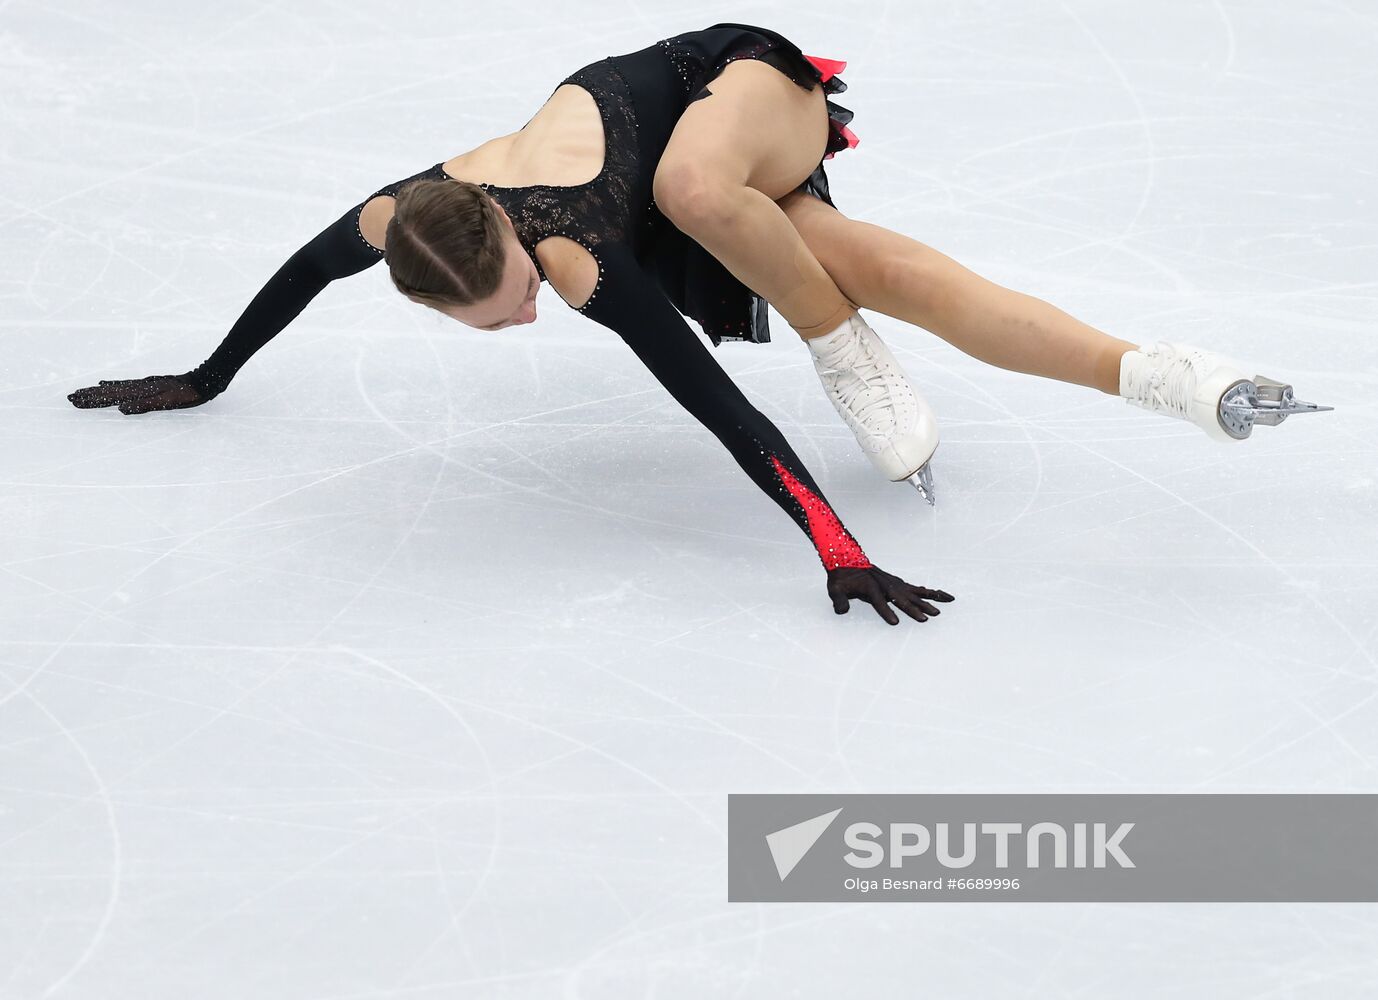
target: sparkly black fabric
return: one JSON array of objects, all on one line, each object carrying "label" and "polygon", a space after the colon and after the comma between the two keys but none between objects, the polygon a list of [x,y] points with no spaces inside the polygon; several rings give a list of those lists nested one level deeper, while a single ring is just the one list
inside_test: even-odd
[{"label": "sparkly black fabric", "polygon": [[[766,28],[722,22],[704,31],[689,33],[661,40],[656,43],[666,54],[682,84],[686,100],[692,92],[696,98],[707,83],[732,61],[745,58],[763,61],[775,67],[804,89],[811,91],[821,76],[798,47],[783,36]],[[841,127],[851,123],[854,113],[829,99],[826,104],[832,125],[824,159],[850,146]],[[840,77],[834,76],[822,84],[828,97],[847,91],[847,87]]]},{"label": "sparkly black fabric", "polygon": [[542,281],[547,279],[534,250],[541,241],[552,236],[567,236],[590,250],[605,243],[628,243],[633,220],[632,198],[639,161],[637,122],[628,85],[611,58],[584,67],[567,77],[560,85],[576,84],[591,94],[599,111],[604,131],[605,151],[603,168],[595,178],[580,185],[538,185],[507,187],[485,183],[478,185],[499,202],[512,220],[519,239],[535,263]]},{"label": "sparkly black fabric", "polygon": [[[601,175],[584,184],[568,186],[485,187],[512,219],[519,238],[545,280],[534,247],[549,236],[564,235],[590,250],[612,242],[629,245],[682,314],[696,320],[715,346],[725,340],[765,343],[770,339],[766,302],[735,278],[719,261],[675,227],[656,209],[651,191],[654,173],[674,126],[685,109],[728,64],[741,58],[768,62],[802,88],[811,91],[822,76],[795,45],[769,29],[726,23],[664,39],[649,48],[585,66],[561,82],[579,85],[591,94],[600,112],[605,134],[605,163]],[[851,111],[827,100],[830,130],[823,160],[849,146],[843,127],[852,119]],[[821,162],[800,188],[832,205],[826,173]],[[828,96],[846,91],[846,84],[834,75],[822,84]],[[603,290],[602,272],[594,295]]]},{"label": "sparkly black fabric", "polygon": [[[578,84],[592,94],[604,125],[606,153],[602,172],[588,183],[571,186],[484,187],[505,209],[538,269],[535,246],[548,236],[563,235],[585,245],[599,266],[598,287],[579,311],[618,334],[657,381],[726,447],[741,468],[811,539],[828,576],[828,593],[838,614],[846,611],[851,599],[867,600],[892,625],[897,621],[887,601],[919,621],[939,612],[928,601],[952,600],[948,594],[912,586],[871,564],[778,428],[748,401],[680,316],[697,319],[715,345],[724,339],[768,341],[764,303],[654,208],[651,190],[655,168],[680,115],[722,68],[737,58],[768,61],[809,91],[823,75],[782,35],[745,25],[721,24],[583,67],[561,82]],[[445,180],[442,162],[384,187],[348,211],[290,257],[257,294],[210,358],[191,373],[98,383],[68,396],[78,408],[115,407],[128,414],[201,405],[224,390],[245,362],[280,331],[331,281],[361,272],[385,257],[364,239],[358,223],[365,204],[377,195],[397,196],[406,184],[422,179]],[[834,128],[825,157],[850,144],[844,127],[851,113],[827,102]],[[822,163],[800,187],[831,204]],[[845,88],[834,75],[823,84],[830,95]]]},{"label": "sparkly black fabric", "polygon": [[[532,260],[540,240],[560,234],[585,246],[599,265],[598,284],[579,311],[617,333],[668,391],[726,445],[741,467],[811,536],[826,567],[835,568],[840,560],[865,563],[865,556],[840,524],[831,536],[821,532],[778,476],[774,461],[811,492],[834,519],[821,490],[775,426],[748,402],[681,317],[697,319],[715,344],[724,339],[768,341],[764,303],[656,209],[651,192],[655,169],[684,108],[729,62],[742,57],[769,61],[802,87],[812,90],[822,74],[784,37],[750,26],[722,24],[660,41],[641,50],[586,65],[562,80],[588,90],[598,107],[605,134],[605,159],[599,175],[583,185],[482,186],[506,211]],[[381,188],[344,214],[291,257],[254,298],[211,357],[193,372],[86,389],[73,403],[96,406],[119,402],[126,412],[197,405],[222,392],[245,362],[291,321],[330,281],[363,271],[385,256],[365,240],[358,224],[364,205],[375,196],[396,196],[408,182],[446,179],[442,162]],[[803,187],[829,201],[822,163]],[[829,150],[848,145],[836,130]],[[832,77],[830,93],[841,90],[841,81]]]},{"label": "sparkly black fabric", "polygon": [[[585,312],[596,322],[616,332],[656,380],[723,445],[756,485],[781,507],[810,538],[825,569],[871,566],[869,561],[830,506],[816,482],[775,424],[751,403],[680,316],[668,299],[652,285],[627,244],[608,244],[595,252],[608,292],[589,304]],[[811,494],[812,511],[791,491],[776,462]],[[828,521],[820,525],[820,515]]]},{"label": "sparkly black fabric", "polygon": [[[822,76],[793,43],[769,29],[726,22],[661,40],[636,52],[606,58],[580,68],[560,82],[585,87],[598,106],[606,138],[603,171],[589,183],[571,186],[484,187],[512,218],[519,239],[540,270],[534,247],[549,235],[565,235],[591,250],[614,243],[628,246],[645,271],[681,314],[697,321],[715,346],[726,339],[764,343],[770,339],[766,304],[697,243],[670,224],[653,203],[653,175],[675,125],[689,103],[728,63],[744,57],[768,62],[810,91]],[[420,179],[445,180],[443,162],[384,186],[353,207],[289,258],[254,298],[210,358],[183,378],[207,400],[225,389],[243,364],[288,324],[332,280],[358,273],[383,259],[384,252],[365,241],[358,224],[365,203],[380,195],[396,196],[407,183]],[[824,159],[848,145],[843,130],[852,112],[827,101],[832,130]],[[800,188],[832,204],[822,161]],[[827,94],[842,93],[846,85],[835,75],[823,83]],[[594,296],[607,293],[601,272]]]}]

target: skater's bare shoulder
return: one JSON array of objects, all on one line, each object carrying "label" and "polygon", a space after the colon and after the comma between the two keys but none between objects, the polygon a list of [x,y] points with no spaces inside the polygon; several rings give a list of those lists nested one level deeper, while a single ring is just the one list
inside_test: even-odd
[{"label": "skater's bare shoulder", "polygon": [[384,250],[387,227],[394,214],[395,199],[387,195],[379,195],[370,199],[363,207],[360,214],[359,225],[360,232],[366,241],[379,250]]}]

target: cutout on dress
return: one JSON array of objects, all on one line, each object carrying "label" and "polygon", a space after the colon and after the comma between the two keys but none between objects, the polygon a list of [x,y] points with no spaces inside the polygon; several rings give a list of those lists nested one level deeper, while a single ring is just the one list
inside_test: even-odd
[{"label": "cutout on dress", "polygon": [[548,283],[571,308],[581,311],[589,304],[599,284],[601,268],[597,259],[589,249],[579,242],[564,236],[557,235],[544,238],[536,246],[537,259]]},{"label": "cutout on dress", "polygon": [[384,253],[387,228],[394,214],[395,198],[388,195],[376,195],[368,200],[360,211],[358,223],[359,234],[374,250]]}]

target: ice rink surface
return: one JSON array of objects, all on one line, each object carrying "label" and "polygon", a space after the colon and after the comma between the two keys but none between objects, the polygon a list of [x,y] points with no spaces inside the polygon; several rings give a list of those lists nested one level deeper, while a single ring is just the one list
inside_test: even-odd
[{"label": "ice rink surface", "polygon": [[[1378,990],[1378,915],[1372,905],[728,905],[725,810],[728,792],[1378,792],[1378,137],[1378,8],[1369,0],[1314,2],[643,3],[175,4],[14,1],[0,5],[4,345],[0,409],[0,998],[347,1000],[392,997],[1362,997]],[[715,355],[788,437],[877,564],[959,598],[936,622],[887,627],[865,606],[835,617],[811,546],[621,344],[542,289],[536,326],[481,335],[401,298],[380,267],[330,287],[209,406],[140,417],[71,408],[65,394],[101,379],[183,372],[203,359],[286,256],[372,190],[521,126],[569,71],[723,19],[776,27],[812,54],[843,59],[859,146],[827,163],[838,207],[926,242],[980,273],[1138,343],[1174,338],[1240,356],[1337,412],[1294,419],[1235,448],[1090,391],[984,367],[924,331],[871,316],[942,419],[937,511],[874,473],[825,399],[805,350],[777,315],[771,345],[725,344]]]}]

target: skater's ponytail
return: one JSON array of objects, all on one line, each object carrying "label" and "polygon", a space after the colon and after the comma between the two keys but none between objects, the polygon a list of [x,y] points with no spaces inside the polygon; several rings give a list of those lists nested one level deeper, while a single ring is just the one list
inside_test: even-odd
[{"label": "skater's ponytail", "polygon": [[491,198],[477,185],[462,181],[420,180],[405,186],[395,200],[394,215],[386,228],[385,257],[393,285],[410,300],[436,308],[471,305],[492,295],[500,286],[504,265],[504,225]]}]

